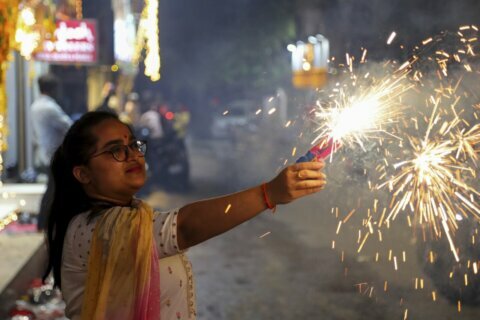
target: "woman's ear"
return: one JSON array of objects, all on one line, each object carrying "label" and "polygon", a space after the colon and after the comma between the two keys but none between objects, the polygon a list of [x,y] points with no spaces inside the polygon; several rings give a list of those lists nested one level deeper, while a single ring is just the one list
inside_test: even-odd
[{"label": "woman's ear", "polygon": [[89,169],[82,165],[80,166],[75,166],[73,169],[73,174],[76,179],[82,184],[89,184],[91,180],[90,177],[89,171],[87,170]]}]

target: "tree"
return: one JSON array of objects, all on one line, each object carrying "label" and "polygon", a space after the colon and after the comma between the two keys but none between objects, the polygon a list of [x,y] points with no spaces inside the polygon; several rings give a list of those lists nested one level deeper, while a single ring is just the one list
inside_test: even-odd
[{"label": "tree", "polygon": [[290,60],[286,45],[295,39],[295,31],[293,2],[289,0],[264,0],[260,1],[248,0],[240,1],[236,0],[224,1],[207,0],[201,1],[177,0],[173,2],[161,2],[160,15],[160,39],[162,62],[162,80],[154,86],[174,94],[188,88],[196,92],[199,96],[209,93],[222,96],[246,95],[253,91],[257,93],[270,92],[280,84],[290,81]]}]

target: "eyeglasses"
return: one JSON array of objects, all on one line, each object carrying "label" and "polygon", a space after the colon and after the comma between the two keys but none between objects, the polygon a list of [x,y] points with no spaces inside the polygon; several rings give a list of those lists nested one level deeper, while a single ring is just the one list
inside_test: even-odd
[{"label": "eyeglasses", "polygon": [[146,141],[140,140],[134,140],[131,144],[127,145],[119,145],[115,146],[108,150],[103,151],[99,153],[93,155],[89,158],[93,158],[101,155],[105,153],[111,153],[114,159],[119,162],[123,162],[127,160],[130,152],[137,153],[141,155],[141,156],[145,156],[147,147]]}]

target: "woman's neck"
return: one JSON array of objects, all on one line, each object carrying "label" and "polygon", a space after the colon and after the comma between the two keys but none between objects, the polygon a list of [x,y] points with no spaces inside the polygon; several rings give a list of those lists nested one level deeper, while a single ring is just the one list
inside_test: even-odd
[{"label": "woman's neck", "polygon": [[94,201],[103,202],[104,202],[115,205],[122,206],[127,206],[131,205],[133,198],[134,197],[110,197],[97,194],[88,194],[87,192],[88,197]]}]

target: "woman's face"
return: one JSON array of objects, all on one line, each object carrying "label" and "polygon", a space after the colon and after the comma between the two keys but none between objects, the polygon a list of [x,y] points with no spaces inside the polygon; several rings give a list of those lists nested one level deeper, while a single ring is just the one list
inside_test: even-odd
[{"label": "woman's face", "polygon": [[130,202],[132,197],[144,184],[146,179],[145,160],[144,156],[138,151],[131,148],[128,149],[128,157],[123,161],[116,160],[110,151],[117,149],[119,147],[131,145],[135,140],[131,132],[127,126],[115,119],[109,119],[102,122],[92,129],[92,134],[98,138],[94,154],[89,160],[75,176],[82,184],[87,194],[91,197],[116,203],[125,204]]}]

